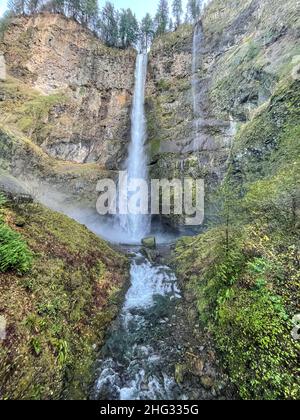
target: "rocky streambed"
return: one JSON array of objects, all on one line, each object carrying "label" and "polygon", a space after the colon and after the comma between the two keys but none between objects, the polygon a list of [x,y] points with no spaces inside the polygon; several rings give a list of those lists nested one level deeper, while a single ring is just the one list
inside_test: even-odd
[{"label": "rocky streambed", "polygon": [[159,262],[151,262],[139,252],[132,256],[131,269],[131,283],[126,295],[120,314],[110,330],[105,344],[100,353],[97,368],[95,384],[92,393],[92,399],[101,400],[182,400],[231,399],[234,395],[233,389],[229,384],[228,378],[222,373],[208,337],[196,322],[190,323],[188,316],[188,302],[179,287],[175,273],[171,268]]}]

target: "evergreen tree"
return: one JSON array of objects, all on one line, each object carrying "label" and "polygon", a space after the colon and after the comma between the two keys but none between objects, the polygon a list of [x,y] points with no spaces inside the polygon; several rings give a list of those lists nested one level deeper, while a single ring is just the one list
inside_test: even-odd
[{"label": "evergreen tree", "polygon": [[91,29],[95,29],[96,27],[99,15],[98,1],[96,0],[81,0],[81,10],[80,8],[81,16],[81,23],[82,23],[87,26]]},{"label": "evergreen tree", "polygon": [[176,30],[181,23],[181,19],[183,12],[182,4],[182,0],[173,0],[172,10],[174,18],[175,18],[175,22],[176,28]]},{"label": "evergreen tree", "polygon": [[27,0],[26,3],[26,8],[29,14],[33,14],[38,12],[39,10],[40,4],[41,6],[41,1],[39,0]]},{"label": "evergreen tree", "polygon": [[126,10],[122,9],[120,16],[119,31],[119,35],[121,42],[121,47],[126,48],[133,45],[137,42],[139,35],[139,25],[137,20],[136,17],[131,10],[132,9],[128,9]]},{"label": "evergreen tree", "polygon": [[26,0],[9,0],[8,3],[8,7],[11,12],[16,15],[24,15],[26,10]]},{"label": "evergreen tree", "polygon": [[118,46],[118,25],[119,17],[117,12],[114,6],[111,2],[106,2],[106,3],[101,12],[100,21],[99,19],[100,34],[103,41],[109,46]]},{"label": "evergreen tree", "polygon": [[149,13],[147,13],[145,17],[142,19],[141,26],[141,42],[142,48],[147,50],[153,39],[154,35],[154,22]]},{"label": "evergreen tree", "polygon": [[164,34],[167,30],[167,29],[169,22],[169,10],[168,1],[166,0],[160,0],[158,7],[157,13],[155,19],[156,30],[156,34],[159,35]]},{"label": "evergreen tree", "polygon": [[78,21],[79,22],[81,22],[82,18],[82,0],[66,0],[66,10],[65,12],[66,16],[71,17]]},{"label": "evergreen tree", "polygon": [[190,21],[194,23],[198,20],[199,17],[201,12],[202,0],[188,0],[187,7],[187,11],[189,18]]},{"label": "evergreen tree", "polygon": [[67,0],[53,0],[54,6],[54,12],[66,15],[66,11],[65,9],[67,5]]}]

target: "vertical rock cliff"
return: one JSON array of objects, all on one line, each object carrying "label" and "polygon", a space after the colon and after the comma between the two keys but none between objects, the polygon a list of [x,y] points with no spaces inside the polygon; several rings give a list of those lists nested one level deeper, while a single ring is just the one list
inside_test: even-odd
[{"label": "vertical rock cliff", "polygon": [[231,0],[225,2],[214,0],[208,5],[199,23],[202,34],[197,45],[198,81],[196,88],[197,103],[201,112],[197,123],[199,134],[195,132],[193,109],[192,72],[192,43],[194,28],[190,26],[183,26],[179,30],[156,39],[150,52],[148,86],[148,124],[152,174],[158,176],[180,177],[185,176],[204,177],[207,192],[206,215],[208,219],[213,218],[214,212],[210,197],[222,180],[228,166],[228,159],[236,130],[243,124],[252,119],[259,107],[268,101],[274,91],[279,80],[285,77],[299,61],[299,24],[295,10],[297,1],[289,0],[283,4],[279,1]]},{"label": "vertical rock cliff", "polygon": [[[13,124],[36,143],[49,155],[58,159],[82,163],[96,162],[100,165],[115,169],[122,163],[127,152],[130,124],[129,111],[131,104],[134,80],[135,51],[130,49],[125,51],[106,47],[91,33],[75,22],[58,15],[41,14],[33,17],[17,17],[10,25],[5,33],[3,41],[0,47],[5,56],[10,84],[2,86],[6,93],[5,102],[1,104],[1,120]],[[10,112],[14,103],[14,117]],[[35,89],[36,97],[32,97],[34,93],[30,90]],[[18,114],[21,121],[15,119]]]}]

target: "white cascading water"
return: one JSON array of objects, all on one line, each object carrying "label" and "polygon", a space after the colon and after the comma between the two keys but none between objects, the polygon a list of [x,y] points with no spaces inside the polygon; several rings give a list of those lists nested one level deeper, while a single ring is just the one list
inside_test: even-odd
[{"label": "white cascading water", "polygon": [[[148,180],[148,165],[147,151],[145,146],[146,138],[146,122],[144,106],[145,100],[145,89],[147,69],[147,53],[139,53],[137,57],[135,75],[135,84],[131,122],[131,142],[127,162],[128,184],[131,180],[138,179]],[[129,214],[120,217],[120,222],[121,226],[128,236],[128,243],[139,243],[149,232],[151,219],[149,215],[139,214]],[[130,198],[130,191],[121,191],[120,194],[125,194],[127,198]]]}]

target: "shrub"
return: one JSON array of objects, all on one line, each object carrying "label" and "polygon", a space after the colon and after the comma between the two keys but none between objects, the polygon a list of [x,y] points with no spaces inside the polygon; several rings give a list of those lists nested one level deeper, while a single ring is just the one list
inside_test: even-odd
[{"label": "shrub", "polygon": [[[23,239],[22,239],[21,235],[14,231],[0,218],[0,272],[5,272],[10,269],[14,269],[21,273],[25,273],[30,269],[32,261],[32,255]],[[5,201],[4,197],[0,193],[0,207],[4,205]]]},{"label": "shrub", "polygon": [[32,255],[29,250],[25,242],[24,242],[19,234],[15,232],[5,224],[0,222],[0,272],[5,272],[10,269],[15,269],[20,272],[23,273],[27,272],[30,269],[32,261]]},{"label": "shrub", "polygon": [[231,373],[231,377],[239,389],[241,396],[245,399],[265,399],[269,400],[282,399],[291,399],[299,397],[299,386],[296,381],[297,351],[296,346],[291,337],[287,315],[279,297],[273,295],[264,288],[252,292],[236,289],[234,294],[218,308],[218,321],[215,330],[217,341],[220,347],[224,352],[224,358]]}]

